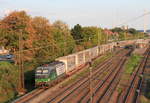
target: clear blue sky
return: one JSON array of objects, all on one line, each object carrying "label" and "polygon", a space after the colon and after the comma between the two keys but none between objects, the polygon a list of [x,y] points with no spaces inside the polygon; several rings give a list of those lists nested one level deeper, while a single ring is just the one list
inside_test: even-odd
[{"label": "clear blue sky", "polygon": [[[150,11],[150,0],[0,0],[0,17],[4,17],[4,16],[8,11],[19,10],[25,10],[32,16],[43,16],[50,20],[51,24],[52,23],[56,20],[61,20],[67,23],[71,27],[78,23],[84,26],[99,26],[105,28],[105,27],[110,28],[114,25],[121,23],[129,19],[142,15],[144,12],[144,10]],[[134,27],[138,29],[143,29],[143,17],[135,22],[128,24],[130,27]],[[148,23],[148,28],[150,28],[150,16],[147,16]]]}]

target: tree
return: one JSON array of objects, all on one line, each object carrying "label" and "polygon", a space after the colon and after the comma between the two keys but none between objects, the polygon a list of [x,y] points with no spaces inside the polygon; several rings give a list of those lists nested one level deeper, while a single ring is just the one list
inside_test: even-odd
[{"label": "tree", "polygon": [[113,29],[112,28],[112,32],[117,32],[118,33],[123,32],[123,29],[122,29],[118,27],[117,27]]},{"label": "tree", "polygon": [[[15,11],[11,13],[8,16],[4,17],[5,18],[1,20],[0,35],[0,39],[3,39],[3,41],[1,41],[4,47],[5,46],[7,48],[12,50],[12,52],[18,52],[19,48],[19,35],[23,34],[22,35],[23,39],[22,41],[23,45],[23,49],[27,49],[32,48],[32,43],[34,42],[32,42],[34,38],[34,31],[31,24],[31,20],[30,16],[27,15],[26,12],[22,11],[19,12]],[[24,60],[30,60],[33,55],[33,54],[31,51],[29,52],[24,53]]]},{"label": "tree", "polygon": [[90,48],[94,46],[98,45],[98,41],[99,43],[98,39],[100,39],[100,28],[94,27],[83,27],[82,34],[83,34],[84,44],[84,48]]},{"label": "tree", "polygon": [[12,64],[11,64],[7,62],[0,62],[0,95],[1,99],[0,97],[0,102],[3,103],[9,100],[14,98],[16,96],[17,92],[18,76],[18,68]]},{"label": "tree", "polygon": [[71,28],[71,34],[76,41],[77,44],[81,43],[79,42],[82,41],[83,38],[82,29],[81,25],[77,24],[77,26],[76,24],[72,30]]},{"label": "tree", "polygon": [[33,46],[34,48],[41,47],[41,49],[35,49],[35,54],[36,62],[41,63],[51,61],[55,59],[54,55],[56,52],[55,53],[54,48],[56,48],[56,46],[52,44],[55,44],[54,39],[52,33],[52,27],[48,20],[46,18],[40,17],[36,17],[34,18],[33,18],[31,23],[32,23],[33,28],[35,31],[35,38],[33,44]]},{"label": "tree", "polygon": [[73,38],[69,29],[68,25],[63,22],[59,20],[60,21],[57,21],[53,23],[53,27],[52,34],[54,35],[54,39],[56,42],[58,48],[59,48],[58,52],[58,56],[61,56],[69,54],[73,52],[74,52],[75,48],[74,50],[75,46],[75,42]]},{"label": "tree", "polygon": [[133,34],[137,34],[137,30],[133,28],[130,28],[126,31],[129,33],[135,35]]}]

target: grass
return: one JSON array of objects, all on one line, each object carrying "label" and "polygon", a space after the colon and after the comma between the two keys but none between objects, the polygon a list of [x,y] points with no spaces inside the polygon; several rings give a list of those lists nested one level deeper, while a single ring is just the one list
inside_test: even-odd
[{"label": "grass", "polygon": [[87,68],[86,67],[83,71],[77,74],[72,76],[70,79],[63,83],[62,82],[62,87],[64,87],[70,84],[71,84],[81,77],[82,77],[89,73],[89,69]]},{"label": "grass", "polygon": [[121,94],[123,90],[121,89],[123,88],[118,88],[118,93]]},{"label": "grass", "polygon": [[107,53],[107,54],[103,56],[98,58],[99,59],[96,59],[92,65],[92,67],[95,67],[100,63],[109,58],[113,56],[113,54],[111,53]]},{"label": "grass", "polygon": [[19,70],[18,72],[18,67],[13,64],[6,62],[0,62],[0,103],[4,103],[8,101],[9,103],[9,100],[13,99],[16,95],[17,93],[17,88],[18,80],[17,76],[18,78],[18,74]]},{"label": "grass", "polygon": [[142,57],[142,56],[136,54],[132,54],[130,58],[128,60],[125,66],[125,70],[122,76],[118,87],[117,88],[118,93],[121,94],[123,90],[124,87],[121,85],[126,85],[124,81],[128,81],[129,80],[131,75],[135,70],[140,62],[140,61]]},{"label": "grass", "polygon": [[140,95],[140,99],[141,103],[150,103],[150,100],[146,98],[146,97],[142,95],[141,97]]},{"label": "grass", "polygon": [[133,72],[136,68],[140,62],[140,60],[142,56],[135,54],[133,54],[129,59],[125,67],[125,73],[128,74],[132,74]]}]

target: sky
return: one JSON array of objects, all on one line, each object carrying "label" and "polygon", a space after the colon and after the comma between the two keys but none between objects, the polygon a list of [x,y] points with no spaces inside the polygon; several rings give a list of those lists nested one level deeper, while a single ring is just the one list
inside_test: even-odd
[{"label": "sky", "polygon": [[[144,14],[144,11],[149,12],[150,12],[150,0],[0,0],[0,18],[2,18],[10,12],[15,10],[20,11],[20,10],[24,10],[30,15],[33,17],[36,16],[41,16],[45,17],[50,20],[50,24],[57,20],[61,20],[68,24],[71,28],[72,27],[77,24],[81,24],[83,26],[96,26],[104,28],[111,28],[126,21]],[[138,29],[143,29],[144,22],[144,18],[141,18],[137,20],[136,21],[125,24],[124,25]],[[149,15],[145,17],[147,22],[146,24],[148,29],[150,29],[150,15]]]}]

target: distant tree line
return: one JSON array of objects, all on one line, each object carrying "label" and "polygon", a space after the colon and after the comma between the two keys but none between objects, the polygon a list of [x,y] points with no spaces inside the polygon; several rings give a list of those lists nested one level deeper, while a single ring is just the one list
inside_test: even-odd
[{"label": "distant tree line", "polygon": [[[6,16],[1,20],[0,21],[0,46],[3,46],[11,50],[12,53],[17,53],[19,49],[19,35],[23,34],[23,41],[22,39],[23,46],[23,50],[26,50],[23,54],[24,61],[38,63],[42,62],[51,61],[55,59],[57,57],[62,56],[78,51],[88,48],[90,48],[99,44],[106,43],[111,40],[120,40],[132,38],[136,38],[140,35],[141,37],[142,33],[140,33],[136,30],[132,28],[127,30],[124,30],[120,28],[115,28],[111,30],[101,28],[92,26],[88,27],[82,27],[82,26],[78,24],[76,25],[70,30],[67,24],[59,20],[51,24],[46,18],[42,17],[32,17],[28,15],[25,11],[15,11]],[[40,59],[43,58],[45,59]]]},{"label": "distant tree line", "polygon": [[139,39],[137,38],[141,39],[144,38],[148,36],[146,33],[139,32],[139,31],[133,28],[128,28],[126,29],[117,27],[113,29],[111,29],[112,32],[116,32],[118,35],[118,40],[124,40],[135,39]]},{"label": "distant tree line", "polygon": [[[49,20],[43,17],[32,17],[29,15],[24,11],[14,11],[0,20],[0,46],[4,46],[5,48],[10,49],[12,54],[16,56],[15,60],[18,65],[19,41],[19,36],[22,35],[23,54],[22,59],[23,57],[25,72],[27,73],[35,69],[35,67],[39,65],[44,63],[53,61],[54,59],[58,57],[67,55],[71,53],[79,51],[96,46],[97,45],[101,44],[118,40],[130,39],[139,38],[143,37],[143,34],[138,32],[137,30],[131,28],[131,29],[126,30],[119,28],[115,28],[111,30],[101,28],[92,26],[86,27],[82,27],[82,26],[78,24],[76,25],[70,30],[67,24],[59,20],[54,22],[55,23],[50,23]],[[0,66],[0,96],[2,96],[4,92],[2,91],[8,90],[7,94],[2,97],[6,99],[5,100],[9,100],[9,99],[14,97],[17,86],[18,77],[17,73],[17,65],[7,63],[1,61]],[[32,75],[34,75],[34,72],[29,76],[28,74],[25,78],[25,80],[32,80],[34,76],[31,76]],[[9,80],[13,77],[13,81]],[[4,102],[4,100],[0,99],[0,101]],[[12,95],[6,95],[10,93]],[[8,86],[3,86],[6,85]]]}]

